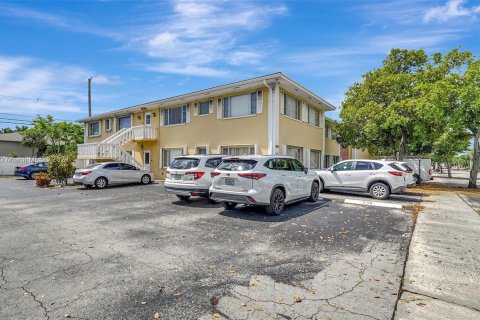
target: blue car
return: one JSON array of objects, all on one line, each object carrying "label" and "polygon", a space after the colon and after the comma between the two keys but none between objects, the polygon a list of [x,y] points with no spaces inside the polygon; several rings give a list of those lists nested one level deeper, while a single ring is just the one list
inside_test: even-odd
[{"label": "blue car", "polygon": [[48,171],[48,163],[46,162],[36,162],[38,163],[34,163],[26,165],[25,166],[15,167],[14,175],[23,177],[27,179],[35,179],[35,177],[37,173],[46,172]]}]

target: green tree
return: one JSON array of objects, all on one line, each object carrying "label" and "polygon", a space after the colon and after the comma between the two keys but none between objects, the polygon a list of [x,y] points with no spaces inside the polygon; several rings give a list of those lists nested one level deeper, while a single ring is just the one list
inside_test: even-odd
[{"label": "green tree", "polygon": [[47,154],[68,153],[76,153],[78,144],[83,142],[84,130],[82,125],[66,122],[55,122],[52,116],[49,115],[45,117],[38,116],[32,121],[33,127],[24,131],[24,137],[30,134],[37,136],[42,136],[47,146]]},{"label": "green tree", "polygon": [[35,155],[35,149],[41,150],[45,148],[47,142],[46,141],[46,135],[42,131],[37,128],[32,128],[21,132],[22,138],[22,145],[33,148],[32,149],[32,157],[36,156]]},{"label": "green tree", "polygon": [[0,129],[0,134],[11,133],[15,132],[16,131],[12,129],[7,127],[7,128]]},{"label": "green tree", "polygon": [[453,165],[455,156],[462,152],[466,151],[468,149],[470,142],[470,135],[464,130],[456,131],[451,129],[445,131],[435,142],[433,145],[432,160],[436,162],[444,163],[446,165],[448,172],[448,177],[451,178],[451,166]]}]

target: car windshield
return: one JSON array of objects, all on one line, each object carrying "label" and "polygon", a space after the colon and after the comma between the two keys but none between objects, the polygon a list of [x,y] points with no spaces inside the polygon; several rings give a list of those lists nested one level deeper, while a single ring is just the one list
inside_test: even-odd
[{"label": "car windshield", "polygon": [[257,162],[256,160],[242,159],[227,159],[222,162],[222,163],[216,168],[220,170],[231,171],[241,171],[250,170],[254,168],[256,166]]},{"label": "car windshield", "polygon": [[96,163],[92,164],[86,167],[86,169],[91,169],[99,166],[103,164],[101,163]]},{"label": "car windshield", "polygon": [[198,165],[200,161],[198,158],[178,158],[174,159],[170,166],[170,168],[175,169],[189,169],[196,168]]}]

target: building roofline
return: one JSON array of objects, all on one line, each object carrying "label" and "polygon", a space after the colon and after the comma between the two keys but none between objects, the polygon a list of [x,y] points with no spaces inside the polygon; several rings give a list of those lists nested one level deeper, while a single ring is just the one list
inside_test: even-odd
[{"label": "building roofline", "polygon": [[300,88],[302,90],[310,97],[312,97],[318,100],[319,104],[323,104],[328,110],[326,111],[331,111],[337,109],[333,105],[298,83],[280,71],[275,73],[269,74],[262,76],[212,87],[187,93],[136,105],[128,107],[117,109],[89,117],[79,119],[77,122],[87,122],[93,120],[101,119],[110,116],[125,114],[137,111],[158,108],[169,103],[187,101],[201,95],[211,95],[215,92],[239,86],[253,84],[258,82],[258,84],[263,86],[263,81],[270,80],[284,80],[289,83]]}]

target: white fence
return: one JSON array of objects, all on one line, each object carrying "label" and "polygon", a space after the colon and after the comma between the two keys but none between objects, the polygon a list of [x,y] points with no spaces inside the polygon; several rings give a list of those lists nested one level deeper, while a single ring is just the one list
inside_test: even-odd
[{"label": "white fence", "polygon": [[3,157],[4,156],[0,157],[0,175],[6,176],[15,174],[14,173],[15,167],[24,165],[29,164],[35,162],[47,161],[47,159],[45,158],[21,158]]}]

